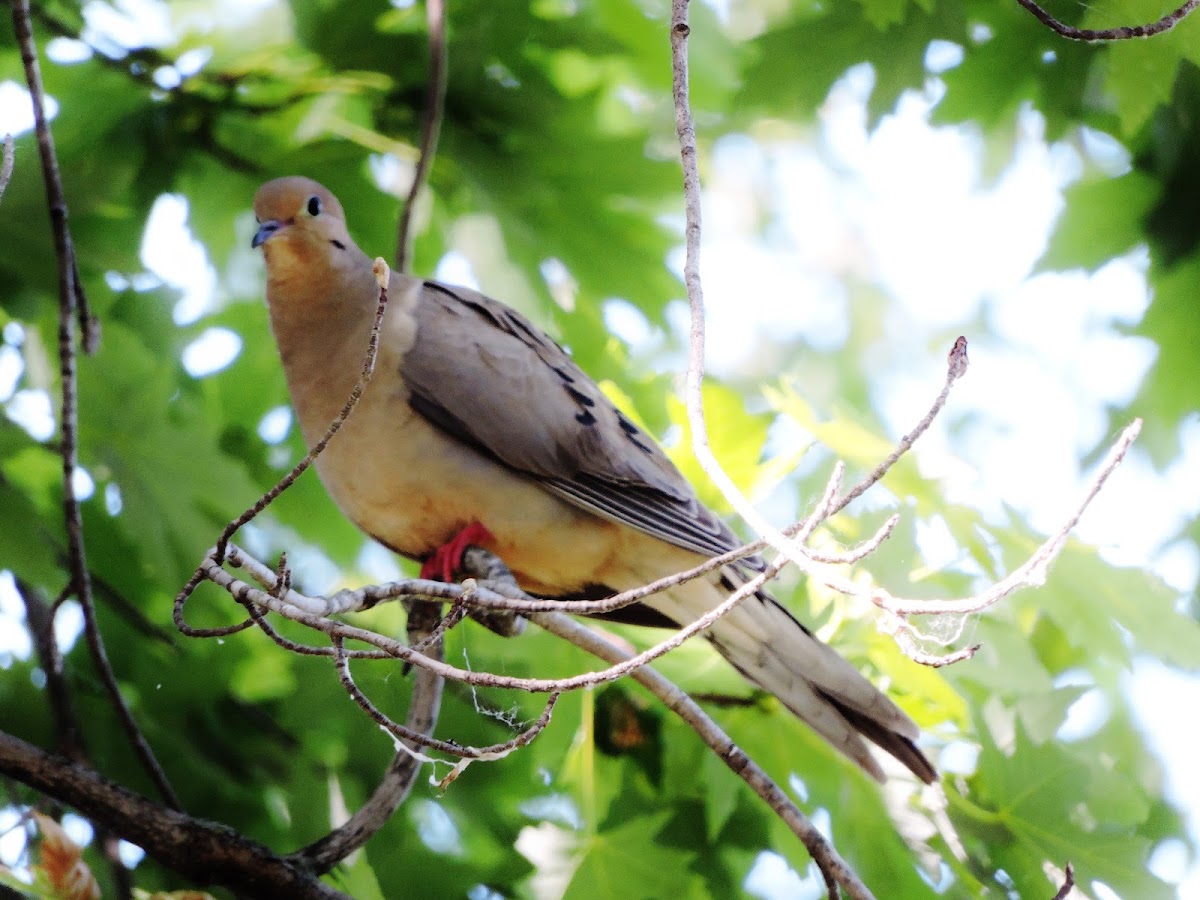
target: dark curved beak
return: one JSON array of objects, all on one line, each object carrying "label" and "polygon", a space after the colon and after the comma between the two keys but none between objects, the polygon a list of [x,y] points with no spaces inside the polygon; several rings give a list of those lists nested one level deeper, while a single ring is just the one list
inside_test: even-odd
[{"label": "dark curved beak", "polygon": [[281,223],[276,220],[268,220],[261,223],[252,240],[252,249],[256,249],[262,245],[276,233],[281,227]]}]

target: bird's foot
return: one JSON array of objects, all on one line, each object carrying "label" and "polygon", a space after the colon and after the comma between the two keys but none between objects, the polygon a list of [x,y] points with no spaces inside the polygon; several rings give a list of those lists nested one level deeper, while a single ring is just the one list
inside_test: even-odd
[{"label": "bird's foot", "polygon": [[453,583],[455,573],[462,568],[463,555],[470,546],[481,546],[485,542],[494,542],[494,536],[486,527],[476,521],[464,528],[451,540],[435,549],[431,555],[423,562],[419,576],[424,579]]}]

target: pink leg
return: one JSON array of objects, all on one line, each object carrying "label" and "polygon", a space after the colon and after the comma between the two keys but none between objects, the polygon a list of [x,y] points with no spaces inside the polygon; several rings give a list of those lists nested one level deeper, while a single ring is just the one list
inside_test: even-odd
[{"label": "pink leg", "polygon": [[464,528],[448,542],[440,546],[423,562],[420,572],[421,579],[440,581],[453,584],[455,572],[461,568],[463,555],[469,546],[481,546],[485,542],[494,542],[494,536],[486,527],[476,521]]}]

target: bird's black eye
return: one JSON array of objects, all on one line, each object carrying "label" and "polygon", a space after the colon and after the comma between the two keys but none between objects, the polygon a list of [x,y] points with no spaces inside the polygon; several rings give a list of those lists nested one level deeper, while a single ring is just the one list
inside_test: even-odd
[{"label": "bird's black eye", "polygon": [[314,195],[307,200],[307,211],[310,216],[316,216],[320,214],[321,210],[321,202],[319,197]]}]

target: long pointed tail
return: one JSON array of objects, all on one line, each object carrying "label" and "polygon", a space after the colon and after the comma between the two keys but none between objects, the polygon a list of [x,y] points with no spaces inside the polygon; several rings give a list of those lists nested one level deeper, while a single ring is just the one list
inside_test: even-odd
[{"label": "long pointed tail", "polygon": [[[896,758],[924,782],[931,783],[937,779],[937,771],[914,743],[920,732],[915,723],[847,661],[811,633],[770,596],[764,593],[746,600],[717,623],[708,634],[714,646],[745,678],[778,697],[783,704],[834,746],[878,780],[884,781],[884,773],[869,751],[864,736]],[[727,597],[738,576],[728,572],[718,585],[700,578],[649,600],[649,604],[675,621],[691,622]]]}]

